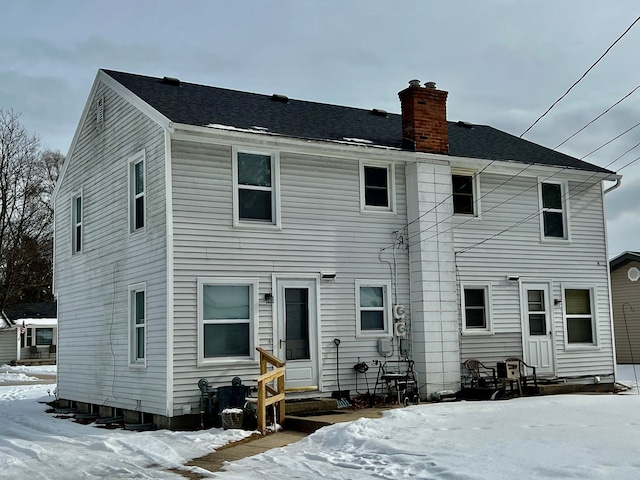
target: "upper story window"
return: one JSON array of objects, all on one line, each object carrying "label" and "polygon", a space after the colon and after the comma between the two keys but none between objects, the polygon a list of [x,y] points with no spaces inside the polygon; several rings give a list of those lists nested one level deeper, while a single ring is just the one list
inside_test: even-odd
[{"label": "upper story window", "polygon": [[145,157],[144,150],[129,159],[129,181],[130,197],[129,201],[130,205],[130,231],[133,232],[143,230],[145,226],[146,208],[145,196],[146,188],[145,165]]},{"label": "upper story window", "polygon": [[245,359],[250,360],[254,358],[255,338],[257,327],[257,301],[258,283],[257,279],[230,279],[198,278],[198,357],[200,363],[211,363],[212,361]]},{"label": "upper story window", "polygon": [[453,208],[454,214],[477,215],[476,204],[476,194],[477,196],[476,177],[472,174],[452,174],[452,188]]},{"label": "upper story window", "polygon": [[568,212],[567,183],[560,181],[541,181],[539,184],[540,208],[541,216],[540,220],[543,239],[568,239]]},{"label": "upper story window", "polygon": [[395,212],[395,194],[394,190],[395,178],[393,163],[367,163],[360,161],[360,175],[361,211],[372,211]]},{"label": "upper story window", "polygon": [[145,284],[139,284],[129,287],[130,301],[130,364],[145,363],[146,353],[146,288]]},{"label": "upper story window", "polygon": [[597,331],[595,317],[594,292],[594,288],[571,288],[565,287],[563,289],[566,332],[566,344],[572,346],[597,346]]},{"label": "upper story window", "polygon": [[276,153],[263,153],[234,150],[233,172],[234,188],[234,225],[258,224],[279,225],[279,160]]},{"label": "upper story window", "polygon": [[364,335],[383,336],[390,335],[390,316],[389,312],[390,304],[390,286],[389,282],[361,281],[356,280],[356,287],[357,326],[356,330],[358,335]]},{"label": "upper story window", "polygon": [[72,202],[72,247],[72,253],[75,254],[82,252],[82,237],[83,211],[82,200],[82,195],[73,197]]},{"label": "upper story window", "polygon": [[462,324],[464,333],[489,333],[492,331],[491,310],[491,298],[490,285],[463,285],[462,288]]}]

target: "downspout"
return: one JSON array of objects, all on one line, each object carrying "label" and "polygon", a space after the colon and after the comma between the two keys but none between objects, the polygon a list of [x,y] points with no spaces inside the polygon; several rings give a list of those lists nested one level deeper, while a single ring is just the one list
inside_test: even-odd
[{"label": "downspout", "polygon": [[620,187],[622,178],[620,177],[616,179],[616,183],[610,187],[604,190],[604,195],[605,195],[611,191],[612,191]]}]

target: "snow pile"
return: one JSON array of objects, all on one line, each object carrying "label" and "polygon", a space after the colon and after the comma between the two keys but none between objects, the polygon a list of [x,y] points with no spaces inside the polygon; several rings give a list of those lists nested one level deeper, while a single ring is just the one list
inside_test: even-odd
[{"label": "snow pile", "polygon": [[[243,479],[285,478],[308,479],[429,479],[442,478],[465,480],[528,478],[561,479],[640,479],[640,462],[637,457],[640,431],[640,396],[635,388],[620,395],[567,395],[519,398],[504,401],[462,402],[417,405],[388,411],[382,419],[365,419],[326,427],[294,444],[225,465],[227,471],[215,473],[216,478]],[[225,444],[248,436],[250,432],[216,429],[192,432],[134,432],[85,426],[43,412],[48,407],[37,400],[53,399],[44,395],[56,385],[26,385],[16,387],[0,386],[0,478],[94,479],[99,478],[122,479],[139,478],[180,480],[184,478],[167,470],[172,468],[185,469],[207,474],[196,467],[182,467],[190,459],[204,455]],[[620,382],[635,387],[636,373],[630,365],[618,369]]]},{"label": "snow pile", "polygon": [[55,365],[26,366],[25,365],[15,366],[5,365],[0,365],[0,373],[12,373],[37,374],[52,375],[56,375],[57,371],[57,366]]}]

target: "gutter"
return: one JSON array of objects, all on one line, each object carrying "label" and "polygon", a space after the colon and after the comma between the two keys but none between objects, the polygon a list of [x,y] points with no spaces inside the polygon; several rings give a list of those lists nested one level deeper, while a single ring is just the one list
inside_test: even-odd
[{"label": "gutter", "polygon": [[604,190],[604,195],[616,189],[621,186],[621,182],[622,178],[620,177],[619,176],[616,180],[616,183],[610,187]]}]

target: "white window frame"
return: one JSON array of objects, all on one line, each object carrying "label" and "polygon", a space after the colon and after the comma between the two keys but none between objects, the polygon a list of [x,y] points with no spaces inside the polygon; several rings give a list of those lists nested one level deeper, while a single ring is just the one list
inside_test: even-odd
[{"label": "white window frame", "polygon": [[[492,287],[490,283],[472,282],[466,282],[461,284],[460,288],[461,308],[462,332],[463,335],[493,335],[492,305]],[[466,318],[466,311],[465,290],[468,289],[475,289],[484,291],[486,326],[481,328],[467,327]]]},{"label": "white window frame", "polygon": [[[236,364],[255,364],[256,360],[256,347],[258,343],[259,311],[259,282],[257,278],[239,278],[199,277],[197,280],[197,326],[198,330],[197,339],[197,350],[198,366],[202,366],[231,363]],[[204,358],[204,325],[211,323],[221,323],[219,320],[204,321],[204,287],[209,285],[230,286],[250,286],[250,292],[249,344],[249,356],[245,357],[218,357]],[[223,323],[245,323],[244,320],[230,320]]]},{"label": "white window frame", "polygon": [[[148,309],[147,292],[146,283],[144,282],[128,286],[129,326],[129,365],[132,367],[146,367],[148,354]],[[144,321],[141,325],[136,323],[136,294],[141,292],[144,294]],[[143,329],[144,341],[144,357],[137,357],[137,338],[139,329]]]},{"label": "white window frame", "polygon": [[[84,228],[83,224],[84,214],[84,202],[83,193],[82,191],[72,197],[71,211],[72,225],[71,239],[72,255],[82,254],[84,245]],[[80,200],[80,222],[77,221],[77,201]],[[80,245],[78,245],[78,228],[80,232]]]},{"label": "white window frame", "polygon": [[[459,216],[463,218],[480,217],[481,196],[480,193],[480,177],[477,171],[473,170],[458,168],[452,168],[450,180],[451,182],[451,192],[452,200],[451,198],[452,212],[454,216]],[[454,211],[453,200],[454,195],[453,188],[453,175],[458,176],[466,176],[471,177],[473,209],[473,213],[459,213]]]},{"label": "white window frame", "polygon": [[[279,152],[274,150],[262,150],[233,146],[232,149],[232,167],[233,189],[233,223],[234,227],[265,228],[281,228],[280,180],[280,159]],[[269,156],[271,159],[271,187],[263,187],[238,184],[238,154],[240,153]],[[271,222],[257,220],[245,219],[240,219],[239,188],[267,191],[271,191],[272,215]]]},{"label": "white window frame", "polygon": [[[127,162],[128,166],[128,174],[129,230],[131,234],[133,234],[146,231],[148,221],[146,192],[147,194],[147,170],[145,149],[128,158]],[[142,193],[136,194],[135,190],[136,186],[135,167],[142,162],[143,170],[143,189]],[[144,203],[143,214],[143,225],[136,228],[136,203],[139,198],[142,198]]]},{"label": "white window frame", "polygon": [[[597,308],[597,297],[596,295],[597,289],[596,285],[590,284],[564,284],[561,286],[562,296],[562,304],[565,350],[600,350]],[[566,290],[575,290],[589,290],[591,314],[592,343],[569,343],[568,336],[568,319],[575,318],[583,318],[585,315],[568,315],[566,311]]]},{"label": "white window frame", "polygon": [[[392,306],[391,297],[391,281],[364,280],[355,280],[355,295],[356,317],[356,337],[372,337],[376,338],[392,336],[392,331],[391,310]],[[382,287],[383,291],[383,307],[369,308],[362,308],[360,305],[360,291],[361,287]],[[383,311],[383,330],[362,330],[361,312],[370,310]]]},{"label": "white window frame", "polygon": [[[371,213],[369,212],[386,213],[396,213],[396,203],[395,186],[396,182],[395,173],[395,163],[393,162],[366,160],[359,160],[359,175],[361,212]],[[365,167],[384,168],[387,170],[387,195],[388,207],[368,205],[366,203]]]},{"label": "white window frame", "polygon": [[[55,328],[53,327],[40,326],[37,326],[33,327],[33,332],[32,336],[33,340],[33,344],[37,346],[49,346],[55,344]],[[38,330],[51,330],[51,343],[38,343]]]},{"label": "white window frame", "polygon": [[[571,240],[569,208],[568,187],[568,180],[563,180],[538,178],[539,219],[540,225],[540,237],[543,242],[558,242],[565,243]],[[553,184],[560,185],[561,189],[561,194],[562,210],[557,209],[545,208],[543,207],[542,184]],[[549,212],[562,213],[564,237],[559,237],[545,236],[544,223],[544,212]]]}]

